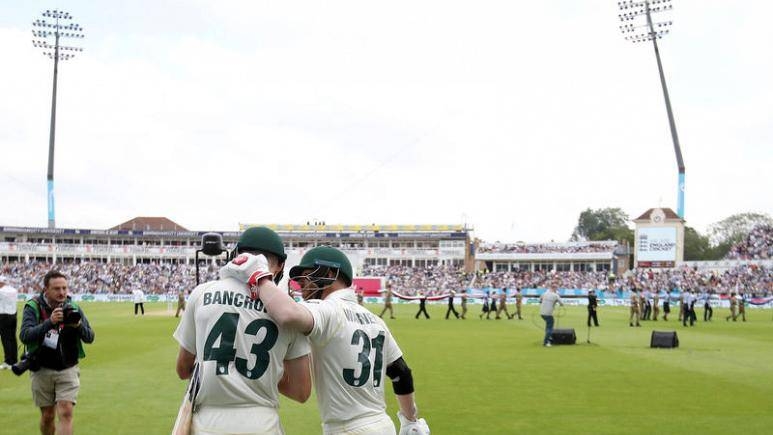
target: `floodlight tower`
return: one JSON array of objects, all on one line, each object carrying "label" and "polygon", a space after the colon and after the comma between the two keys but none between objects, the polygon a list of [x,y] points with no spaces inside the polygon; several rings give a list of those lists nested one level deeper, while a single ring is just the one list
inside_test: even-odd
[{"label": "floodlight tower", "polygon": [[[671,0],[644,0],[632,1],[618,1],[620,12],[619,17],[621,22],[620,29],[622,33],[626,35],[625,39],[635,43],[652,41],[654,48],[661,83],[678,167],[678,195],[677,214],[684,220],[685,168],[669,96],[658,47],[657,40],[669,33],[669,28],[673,22],[669,20],[654,22],[652,15],[672,10]],[[645,17],[646,21],[642,23],[639,17]]]},{"label": "floodlight tower", "polygon": [[35,47],[43,49],[43,54],[54,60],[53,86],[51,112],[47,181],[48,223],[49,228],[55,228],[54,187],[53,177],[54,171],[54,155],[56,111],[58,64],[59,60],[67,60],[73,58],[76,52],[82,52],[83,48],[70,45],[60,45],[60,39],[67,38],[80,39],[84,37],[83,29],[80,25],[73,23],[70,13],[54,9],[42,13],[43,19],[37,19],[32,24],[32,31],[34,38],[32,42]]}]

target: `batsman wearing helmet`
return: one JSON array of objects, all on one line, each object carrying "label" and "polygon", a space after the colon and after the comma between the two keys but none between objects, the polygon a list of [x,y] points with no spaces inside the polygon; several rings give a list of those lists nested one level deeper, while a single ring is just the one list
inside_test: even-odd
[{"label": "batsman wearing helmet", "polygon": [[307,338],[293,330],[279,327],[267,313],[263,302],[250,292],[246,283],[258,260],[270,276],[280,279],[286,258],[282,241],[274,231],[264,227],[254,227],[246,230],[241,236],[235,250],[236,257],[220,270],[220,279],[199,285],[190,294],[188,303],[174,336],[180,345],[176,368],[180,379],[193,378],[190,384],[198,386],[190,405],[193,410],[191,429],[194,434],[246,433],[283,434],[278,412],[279,401],[278,392],[300,402],[305,402],[311,393],[310,348]]},{"label": "batsman wearing helmet", "polygon": [[383,320],[356,303],[356,298],[352,288],[352,266],[344,253],[332,247],[317,247],[308,251],[297,265],[290,270],[290,277],[301,286],[304,302],[297,303],[275,285],[266,260],[255,270],[249,282],[255,289],[271,315],[281,328],[290,328],[301,332],[310,338],[316,391],[325,434],[372,434],[395,435],[395,426],[386,413],[384,377],[390,377],[399,405],[400,434],[430,434],[425,420],[418,418],[414,397],[414,388],[411,370],[403,359],[401,351]]}]

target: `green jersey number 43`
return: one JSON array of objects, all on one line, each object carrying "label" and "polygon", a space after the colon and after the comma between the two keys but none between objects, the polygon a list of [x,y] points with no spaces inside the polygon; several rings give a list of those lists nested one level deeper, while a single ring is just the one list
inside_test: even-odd
[{"label": "green jersey number 43", "polygon": [[[234,345],[239,318],[239,313],[224,313],[217,321],[208,335],[204,346],[203,361],[216,361],[216,375],[229,375],[229,362],[234,361],[237,371],[243,376],[249,379],[258,379],[263,375],[269,366],[270,358],[269,352],[276,342],[278,337],[278,328],[273,322],[267,319],[257,319],[248,324],[243,334],[258,336],[261,329],[265,329],[265,335],[262,341],[252,344],[250,351],[256,358],[254,366],[248,368],[248,359],[236,357],[236,349]],[[219,347],[214,347],[217,342],[219,337]]]}]

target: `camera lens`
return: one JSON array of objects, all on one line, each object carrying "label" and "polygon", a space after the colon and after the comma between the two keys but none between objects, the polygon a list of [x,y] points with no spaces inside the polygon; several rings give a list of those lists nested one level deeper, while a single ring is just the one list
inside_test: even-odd
[{"label": "camera lens", "polygon": [[12,371],[15,375],[19,376],[21,375],[29,369],[30,363],[30,359],[24,358],[18,362],[18,363],[11,366]]}]

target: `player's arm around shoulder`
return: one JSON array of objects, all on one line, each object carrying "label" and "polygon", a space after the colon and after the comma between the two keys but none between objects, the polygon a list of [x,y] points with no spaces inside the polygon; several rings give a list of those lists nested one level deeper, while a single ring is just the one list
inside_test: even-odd
[{"label": "player's arm around shoulder", "polygon": [[306,334],[310,333],[314,325],[314,319],[309,309],[298,303],[287,294],[277,287],[271,279],[265,278],[259,282],[259,296],[265,307],[268,313],[281,328],[288,328]]}]

